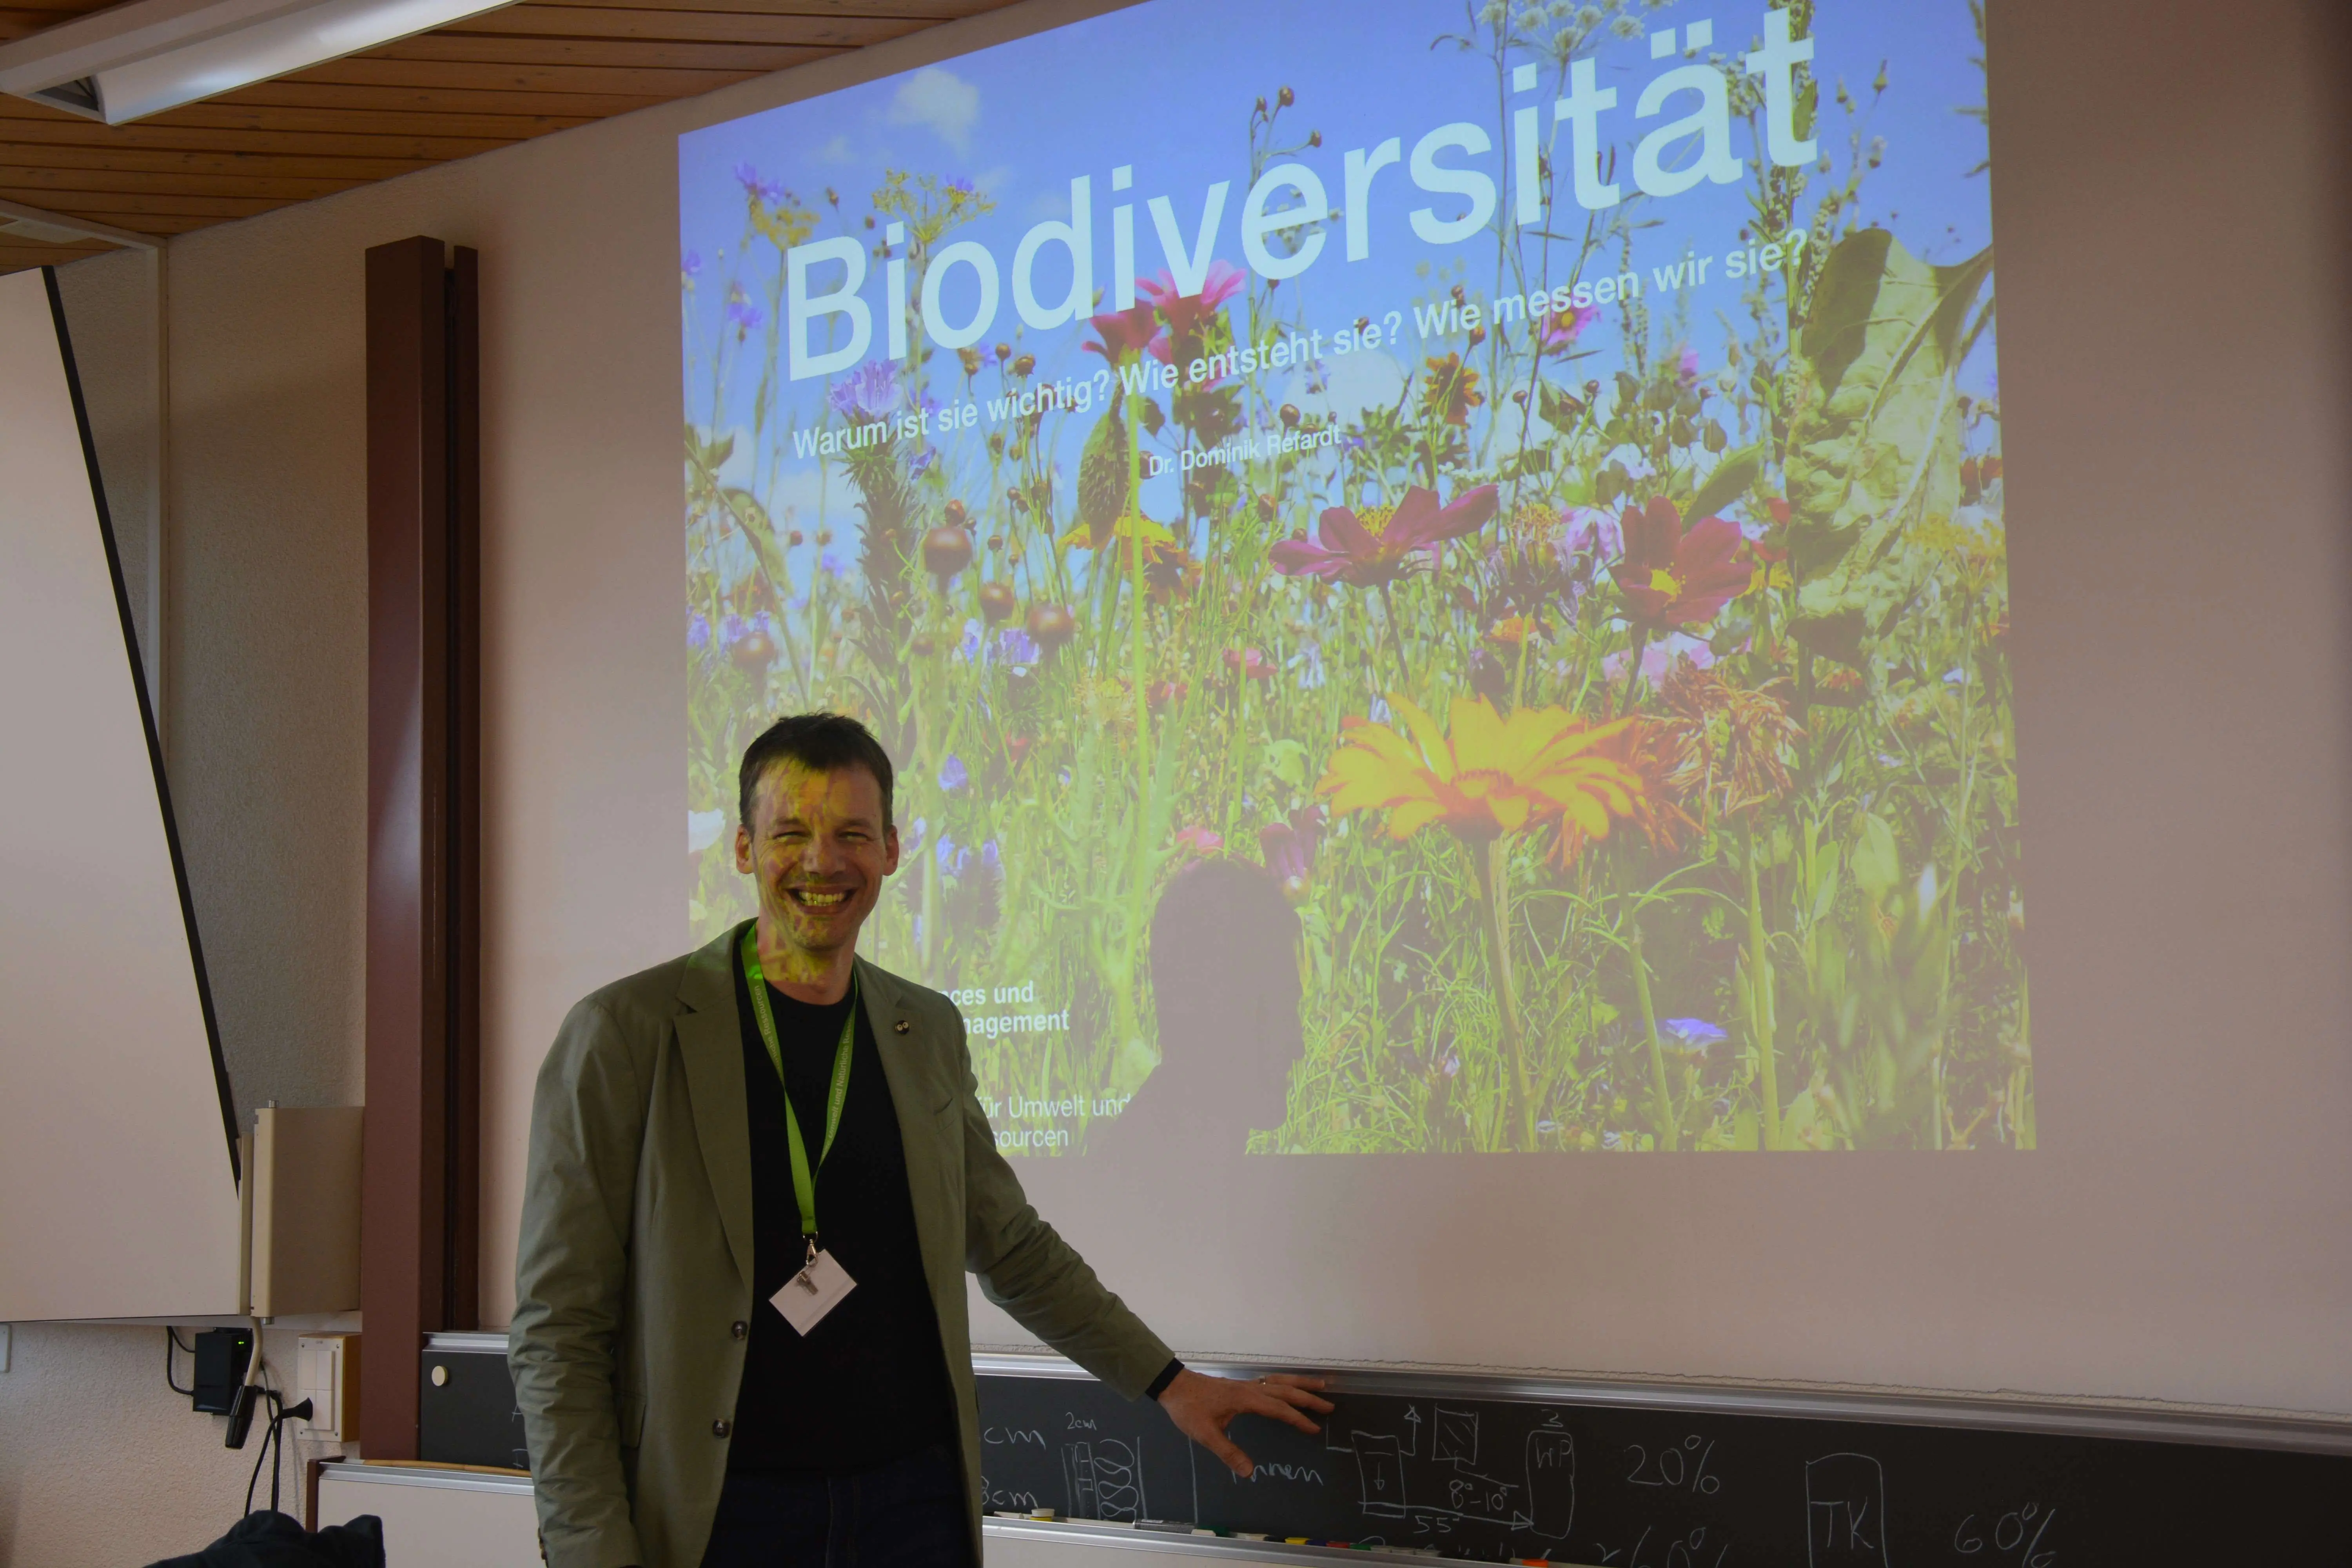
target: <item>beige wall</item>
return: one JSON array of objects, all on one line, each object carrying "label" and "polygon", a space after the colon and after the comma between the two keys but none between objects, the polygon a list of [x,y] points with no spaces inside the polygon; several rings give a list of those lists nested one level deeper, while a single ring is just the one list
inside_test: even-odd
[{"label": "beige wall", "polygon": [[[2352,1302],[2352,820],[2342,784],[2352,707],[2345,234],[2344,53],[2326,0],[2248,0],[2221,21],[2186,0],[2000,8],[1994,48],[1995,195],[2031,944],[2046,1149],[2007,1170],[1946,1177],[1935,1227],[1879,1228],[1869,1189],[1913,1175],[1871,1156],[1769,1178],[1790,1204],[1855,1205],[1850,1252],[1727,1344],[1783,1346],[1786,1375],[1872,1377],[1911,1353],[2047,1388],[2352,1411],[2352,1345],[2334,1328]],[[184,238],[173,246],[174,411],[169,657],[174,784],[240,1101],[347,1102],[358,1099],[364,672],[361,251],[418,232],[480,247],[483,258],[486,570],[486,1130],[485,1321],[507,1313],[522,1114],[538,1055],[572,997],[678,945],[683,752],[674,137],[678,131],[939,55],[1058,9],[1016,13]],[[0,1543],[32,1463],[140,1464],[191,1440],[160,1415],[135,1428],[26,1399],[0,1373]],[[1757,1283],[1748,1264],[1659,1247],[1650,1328],[1660,1349]],[[44,1329],[40,1353],[166,1409],[127,1369],[154,1336]],[[1693,1205],[1742,1201],[1762,1174],[1695,1164],[1649,1178],[1689,1186]],[[1853,1321],[1848,1279],[1927,1302],[1927,1316]],[[1180,1340],[1215,1313],[1161,1298],[1142,1302]],[[128,1561],[88,1543],[24,1549],[13,1562]],[[166,1506],[226,1523],[218,1490],[193,1481]],[[1213,1289],[1249,1289],[1248,1269],[1217,1269]],[[1623,1366],[1570,1347],[1549,1363]],[[1337,1189],[1354,1166],[1296,1178]],[[1601,1203],[1618,1175],[1586,1169]],[[1040,1175],[1048,1209],[1069,1182]]]}]

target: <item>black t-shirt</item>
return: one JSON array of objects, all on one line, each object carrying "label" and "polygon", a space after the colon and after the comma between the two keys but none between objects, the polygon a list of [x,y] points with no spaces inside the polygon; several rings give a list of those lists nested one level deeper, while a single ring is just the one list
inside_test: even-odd
[{"label": "black t-shirt", "polygon": [[777,1310],[769,1300],[806,1261],[786,1139],[784,1097],[751,1006],[748,983],[739,963],[735,982],[744,1057],[753,1185],[754,1302],[730,1458],[730,1468],[841,1473],[870,1468],[936,1445],[957,1445],[953,1397],[919,1251],[898,1119],[870,1024],[862,1006],[857,1019],[849,1086],[833,1150],[817,1168],[835,1051],[849,999],[826,1007],[807,1005],[768,987],[791,1099],[813,1169],[821,1241],[856,1285],[804,1338]]}]

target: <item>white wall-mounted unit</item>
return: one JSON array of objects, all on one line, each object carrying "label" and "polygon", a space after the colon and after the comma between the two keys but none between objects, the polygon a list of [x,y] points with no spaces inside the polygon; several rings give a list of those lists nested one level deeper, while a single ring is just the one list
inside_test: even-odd
[{"label": "white wall-mounted unit", "polygon": [[239,1311],[239,1201],[226,1084],[158,746],[52,273],[45,268],[0,278],[0,1320],[227,1315]]}]

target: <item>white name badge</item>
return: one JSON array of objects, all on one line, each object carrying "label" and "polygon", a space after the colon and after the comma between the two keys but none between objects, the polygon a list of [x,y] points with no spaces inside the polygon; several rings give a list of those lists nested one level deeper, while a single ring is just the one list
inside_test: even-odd
[{"label": "white name badge", "polygon": [[829,1251],[821,1251],[770,1299],[772,1304],[799,1334],[807,1335],[856,1285]]}]

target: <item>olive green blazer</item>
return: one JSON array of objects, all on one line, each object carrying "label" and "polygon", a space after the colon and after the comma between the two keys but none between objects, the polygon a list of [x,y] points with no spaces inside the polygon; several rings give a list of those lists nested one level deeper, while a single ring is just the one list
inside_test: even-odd
[{"label": "olive green blazer", "polygon": [[[702,949],[598,990],[571,1009],[536,1079],[509,1358],[527,1435],[546,1559],[551,1568],[697,1568],[707,1544],[724,1478],[750,1320],[772,1307],[752,1299],[753,1205],[743,1057],[732,974],[735,931]],[[961,1015],[950,999],[859,961],[860,988],[899,1121],[919,1245],[956,1400],[976,1561],[979,1554],[980,1438],[970,1349],[965,1269],[1023,1325],[1128,1397],[1139,1397],[1171,1354],[1028,1204],[979,1103]]]}]

